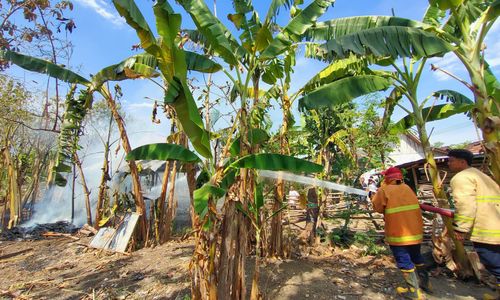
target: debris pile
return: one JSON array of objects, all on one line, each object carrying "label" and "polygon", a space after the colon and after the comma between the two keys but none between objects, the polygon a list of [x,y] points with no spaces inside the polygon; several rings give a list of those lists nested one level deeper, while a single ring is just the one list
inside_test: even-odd
[{"label": "debris pile", "polygon": [[66,221],[59,221],[55,223],[38,224],[34,226],[30,227],[16,227],[6,231],[0,232],[0,240],[37,240],[42,239],[48,235],[55,233],[64,234],[73,234],[78,231],[78,228],[73,224]]}]

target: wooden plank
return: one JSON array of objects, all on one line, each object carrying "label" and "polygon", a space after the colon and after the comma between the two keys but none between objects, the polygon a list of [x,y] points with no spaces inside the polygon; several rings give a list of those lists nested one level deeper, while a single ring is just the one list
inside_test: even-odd
[{"label": "wooden plank", "polygon": [[20,255],[33,250],[33,248],[28,248],[19,251],[7,254],[0,256],[0,260],[7,259],[15,256]]}]

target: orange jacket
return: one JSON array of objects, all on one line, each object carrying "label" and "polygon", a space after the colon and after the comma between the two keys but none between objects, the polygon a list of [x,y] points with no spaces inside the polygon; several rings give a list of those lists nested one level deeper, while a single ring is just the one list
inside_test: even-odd
[{"label": "orange jacket", "polygon": [[385,185],[380,188],[372,199],[374,210],[384,214],[386,242],[390,245],[400,246],[405,245],[412,245],[421,243],[423,238],[423,222],[418,200],[415,194],[408,185],[403,183],[398,185],[394,184]]}]

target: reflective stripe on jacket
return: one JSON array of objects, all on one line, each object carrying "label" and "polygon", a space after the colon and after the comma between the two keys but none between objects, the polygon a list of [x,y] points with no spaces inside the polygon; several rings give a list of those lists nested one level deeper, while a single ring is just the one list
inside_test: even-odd
[{"label": "reflective stripe on jacket", "polygon": [[455,205],[454,230],[466,233],[471,233],[471,241],[490,244],[500,244],[500,189],[497,183],[487,175],[475,168],[471,167],[456,174],[451,181],[452,194]]},{"label": "reflective stripe on jacket", "polygon": [[386,242],[391,245],[412,245],[421,243],[423,238],[423,224],[421,212],[417,197],[410,187],[403,183],[398,185],[394,184],[386,185],[381,187],[372,199],[374,210],[380,213],[384,213]]}]

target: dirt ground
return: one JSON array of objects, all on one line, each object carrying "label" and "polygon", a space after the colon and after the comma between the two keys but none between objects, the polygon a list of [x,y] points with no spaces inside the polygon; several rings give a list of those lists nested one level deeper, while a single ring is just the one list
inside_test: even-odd
[{"label": "dirt ground", "polygon": [[[53,237],[35,241],[0,241],[0,256],[23,250],[28,250],[21,254],[0,260],[0,299],[190,299],[190,283],[188,269],[193,246],[193,240],[174,241],[155,248],[142,249],[129,255],[108,253],[86,247],[91,238],[82,238],[76,241],[67,237]],[[312,248],[309,255],[289,260],[267,260],[263,266],[261,286],[265,299],[397,299],[393,289],[400,280],[399,273],[389,255],[374,256],[362,256],[360,249],[353,247],[349,249],[332,249],[327,247],[318,251]],[[435,291],[434,295],[426,295],[427,299],[481,299],[484,292],[490,291],[485,285],[460,281],[443,274],[431,278]],[[247,263],[248,267],[247,282],[250,283],[253,263],[250,257]]]}]

